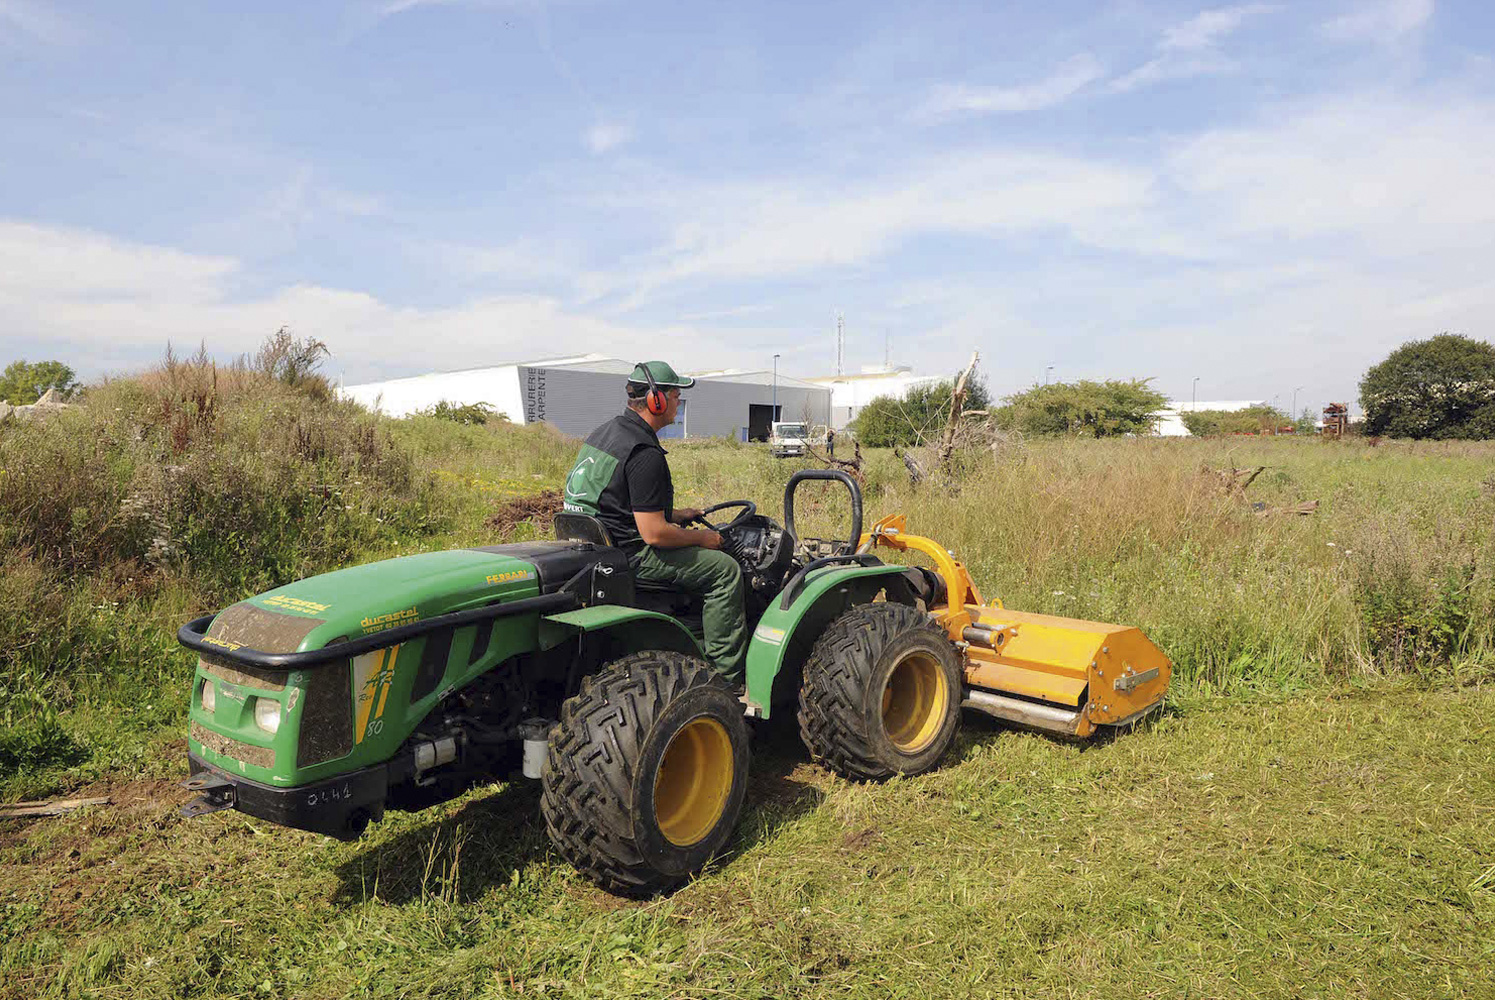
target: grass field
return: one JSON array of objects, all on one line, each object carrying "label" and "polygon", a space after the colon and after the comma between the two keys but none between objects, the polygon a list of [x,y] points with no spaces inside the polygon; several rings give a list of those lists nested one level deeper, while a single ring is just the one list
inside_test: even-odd
[{"label": "grass field", "polygon": [[1109,744],[1084,749],[971,721],[947,767],[917,780],[854,786],[806,764],[789,731],[759,732],[754,784],[729,857],[695,884],[655,903],[626,903],[592,888],[549,854],[532,786],[492,787],[422,814],[395,814],[352,846],[226,814],[196,823],[177,819],[169,783],[135,781],[114,790],[124,805],[5,834],[4,932],[0,993],[6,996],[508,997],[513,996],[1223,997],[1484,997],[1495,948],[1495,756],[1488,691],[1380,689],[1262,701],[1187,699],[1155,724]]},{"label": "grass field", "polygon": [[[891,453],[868,455],[868,514],[905,511],[913,529],[942,539],[966,561],[984,592],[1018,608],[1141,625],[1177,665],[1168,714],[1133,734],[1085,748],[1011,732],[972,716],[949,766],[929,776],[877,786],[849,785],[810,765],[783,722],[757,731],[753,787],[730,854],[699,881],[664,901],[628,904],[594,890],[548,852],[532,786],[493,786],[424,813],[395,813],[351,846],[225,814],[190,824],[177,818],[190,660],[172,641],[178,623],[278,582],[355,561],[495,540],[482,521],[501,501],[559,484],[576,444],[541,428],[459,427],[436,420],[380,421],[334,403],[254,386],[208,390],[190,370],[96,390],[88,405],[46,426],[0,426],[0,798],[7,801],[67,792],[110,794],[113,805],[59,819],[0,825],[0,996],[1091,996],[1486,996],[1495,943],[1495,744],[1490,735],[1495,667],[1495,445],[1269,440],[1018,442],[965,455],[956,481],[914,489]],[[680,504],[748,497],[776,516],[791,463],[730,443],[684,443],[671,451]],[[841,502],[831,490],[800,505],[816,530],[833,534]],[[1243,497],[1221,489],[1213,469],[1268,466]],[[1321,505],[1308,517],[1276,512],[1308,499]]]}]

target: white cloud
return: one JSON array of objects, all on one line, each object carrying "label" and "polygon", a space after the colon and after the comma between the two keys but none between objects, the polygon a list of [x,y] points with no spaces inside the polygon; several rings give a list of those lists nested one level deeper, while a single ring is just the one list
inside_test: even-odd
[{"label": "white cloud", "polygon": [[1395,95],[1376,93],[1273,110],[1262,125],[1211,131],[1182,143],[1167,165],[1171,181],[1209,207],[1222,232],[1299,240],[1337,236],[1353,240],[1356,250],[1391,256],[1441,250],[1489,248],[1488,232],[1495,223],[1495,188],[1488,183],[1486,165],[1495,158],[1495,107],[1488,103],[1398,99]]},{"label": "white cloud", "polygon": [[1163,38],[1159,46],[1163,51],[1195,51],[1214,47],[1227,36],[1236,31],[1248,17],[1269,13],[1278,9],[1273,5],[1253,3],[1203,11],[1187,21],[1165,30]]},{"label": "white cloud", "polygon": [[602,154],[613,150],[631,141],[634,136],[633,128],[625,124],[616,122],[599,122],[586,130],[583,136],[584,143],[593,154]]},{"label": "white cloud", "polygon": [[1064,61],[1048,78],[1029,84],[1010,87],[981,87],[966,85],[948,85],[935,90],[923,109],[925,116],[944,116],[957,113],[1010,113],[1040,110],[1059,104],[1102,76],[1104,69],[1097,59],[1086,52]]},{"label": "white cloud", "polygon": [[1220,51],[1219,44],[1239,29],[1248,18],[1274,12],[1279,9],[1276,5],[1253,3],[1203,11],[1187,21],[1166,29],[1157,46],[1158,54],[1134,69],[1114,79],[1107,87],[1111,91],[1121,93],[1162,82],[1228,72],[1235,64]]},{"label": "white cloud", "polygon": [[293,229],[308,223],[326,213],[354,217],[369,217],[384,214],[384,205],[377,197],[347,191],[317,179],[317,171],[309,165],[299,166],[282,182],[270,188],[263,198],[260,211],[264,220],[272,224]]},{"label": "white cloud", "polygon": [[146,302],[168,298],[196,303],[216,296],[220,287],[238,268],[237,262],[225,257],[193,255],[172,249],[124,242],[83,230],[42,226],[0,219],[0,303],[63,296],[86,300],[117,299]]},{"label": "white cloud", "polygon": [[858,183],[841,179],[824,182],[786,178],[750,184],[695,187],[683,183],[662,185],[669,193],[656,207],[671,223],[668,245],[616,272],[586,276],[583,291],[594,299],[628,288],[630,308],[661,287],[687,280],[759,278],[805,273],[866,263],[920,234],[964,234],[997,237],[1050,231],[1090,246],[1144,246],[1157,253],[1204,252],[1164,226],[1141,232],[1135,227],[1153,197],[1149,171],[1044,153],[979,150],[952,153],[910,165],[890,175]]},{"label": "white cloud", "polygon": [[8,41],[7,35],[17,36],[22,39],[39,41],[53,45],[63,45],[77,42],[79,35],[75,26],[47,7],[25,0],[0,0],[0,42]]},{"label": "white cloud", "polygon": [[1366,40],[1389,43],[1421,28],[1431,19],[1435,8],[1434,0],[1380,0],[1374,3],[1360,3],[1354,11],[1324,23],[1321,30],[1330,37],[1345,40]]},{"label": "white cloud", "polygon": [[683,325],[627,326],[568,309],[555,298],[532,295],[490,296],[446,307],[414,308],[390,303],[361,291],[297,283],[247,298],[234,295],[243,267],[235,260],[122,241],[86,231],[0,221],[0,328],[12,344],[41,343],[88,376],[108,366],[135,367],[156,359],[169,340],[179,345],[204,341],[218,357],[249,351],[280,326],[325,340],[335,352],[331,370],[346,370],[350,380],[380,374],[405,374],[531,356],[602,349],[628,356],[654,351],[680,357],[682,364],[740,363],[749,359],[747,344],[776,331],[724,332]]}]

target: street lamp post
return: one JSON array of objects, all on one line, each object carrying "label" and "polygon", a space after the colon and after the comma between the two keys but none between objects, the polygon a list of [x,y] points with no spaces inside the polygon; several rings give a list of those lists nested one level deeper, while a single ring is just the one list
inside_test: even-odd
[{"label": "street lamp post", "polygon": [[1293,400],[1291,418],[1295,423],[1298,418],[1297,408],[1296,404],[1298,392],[1304,387],[1302,386],[1294,387],[1293,394]]},{"label": "street lamp post", "polygon": [[772,411],[773,415],[772,420],[777,422],[779,415],[777,401],[777,364],[780,354],[773,354]]},{"label": "street lamp post", "polygon": [[1191,412],[1197,410],[1197,384],[1201,377],[1194,377],[1192,381],[1191,390]]}]

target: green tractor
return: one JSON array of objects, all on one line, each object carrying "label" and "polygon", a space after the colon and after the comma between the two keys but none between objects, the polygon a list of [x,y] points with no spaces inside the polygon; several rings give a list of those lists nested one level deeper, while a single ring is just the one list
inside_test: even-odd
[{"label": "green tractor", "polygon": [[[997,651],[1020,648],[1019,632],[1042,624],[991,619],[963,568],[937,543],[902,533],[902,517],[886,518],[864,536],[860,491],[842,471],[795,472],[786,486],[782,527],[745,500],[720,504],[705,513],[736,511],[718,530],[743,569],[751,638],[744,691],[733,688],[700,656],[700,605],[685,595],[640,584],[598,520],[583,514],[557,514],[554,539],[420,554],[335,571],[280,587],[184,625],[178,639],[199,657],[191,695],[188,788],[202,793],[182,810],[189,818],[231,808],[277,823],[346,839],[355,838],[388,807],[417,809],[459,794],[476,782],[522,775],[542,782],[541,808],[548,832],[562,855],[603,888],[644,896],[674,887],[698,872],[726,843],[743,804],[750,753],[746,718],[767,719],[775,710],[796,705],[802,735],[812,755],[848,777],[871,780],[932,770],[954,741],[963,700],[972,705],[965,669],[1012,676],[1032,668]],[[794,492],[806,480],[839,480],[851,494],[851,528],[845,540],[801,539],[795,531]],[[996,715],[1087,733],[1101,717],[986,691],[973,704]],[[935,556],[939,570],[884,564],[872,551],[879,544],[919,548]]]},{"label": "green tractor", "polygon": [[[959,711],[960,663],[943,633],[914,604],[933,595],[928,575],[857,553],[863,512],[857,483],[841,471],[807,470],[790,477],[782,527],[743,500],[711,507],[736,513],[718,528],[744,572],[751,638],[745,693],[733,688],[700,656],[700,607],[685,595],[635,584],[624,556],[593,517],[563,512],[555,520],[556,539],[420,554],[339,570],[275,589],[183,626],[178,639],[199,656],[190,709],[188,787],[202,794],[182,811],[192,817],[232,807],[266,820],[342,838],[356,837],[389,806],[413,809],[458,794],[475,781],[521,774],[541,780],[543,820],[560,853],[603,888],[635,896],[669,889],[698,872],[728,839],[745,797],[750,752],[745,717],[767,719],[775,709],[801,701],[811,721],[834,714],[836,724],[807,726],[811,749],[857,778],[921,772],[934,766],[953,740]],[[806,480],[838,480],[850,492],[852,525],[846,540],[799,539],[794,529],[794,491]],[[851,725],[816,701],[846,697],[844,673],[877,688],[874,709]],[[889,687],[890,655],[919,676],[897,688]],[[920,734],[916,746],[888,732],[887,717]]]}]

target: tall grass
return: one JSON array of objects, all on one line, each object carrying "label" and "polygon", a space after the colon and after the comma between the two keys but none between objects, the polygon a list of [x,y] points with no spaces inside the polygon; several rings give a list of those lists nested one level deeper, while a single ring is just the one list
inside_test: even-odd
[{"label": "tall grass", "polygon": [[[9,718],[32,714],[18,698],[39,698],[64,715],[94,706],[114,725],[98,727],[128,742],[132,726],[150,727],[181,714],[174,686],[182,673],[173,635],[180,622],[246,595],[444,530],[456,509],[408,447],[396,444],[389,425],[351,403],[337,402],[325,381],[297,369],[287,378],[273,364],[217,366],[202,355],[183,361],[169,355],[161,366],[138,377],[90,387],[79,406],[43,419],[0,425],[0,688],[0,712]],[[34,760],[56,735],[49,725],[9,728],[6,749],[0,753],[0,775]],[[136,704],[162,710],[151,716],[112,709]]]},{"label": "tall grass", "polygon": [[[913,531],[937,538],[967,563],[984,593],[1022,609],[1140,626],[1174,660],[1180,689],[1280,690],[1390,671],[1482,678],[1495,663],[1495,446],[1464,443],[1414,445],[1279,439],[1247,442],[1131,440],[1032,442],[964,453],[956,480],[912,486],[898,457],[875,449],[866,454],[866,518],[903,510]],[[63,725],[103,730],[114,705],[143,697],[164,705],[141,726],[175,726],[186,702],[175,689],[187,675],[172,636],[182,620],[302,576],[411,551],[504,541],[483,524],[497,503],[561,484],[578,443],[545,427],[465,426],[425,417],[394,421],[335,400],[323,381],[303,377],[293,384],[247,365],[222,369],[199,357],[89,389],[79,407],[47,421],[0,425],[0,647],[6,682],[21,676],[62,712]],[[689,441],[670,445],[679,506],[745,498],[779,518],[786,478],[807,462],[773,460],[763,448]],[[797,503],[802,533],[844,536],[846,504],[839,484],[809,484]],[[1244,496],[1223,492],[1212,469],[1267,465]],[[1275,512],[1313,498],[1321,504],[1309,517]],[[544,524],[522,526],[514,537],[544,536]]]},{"label": "tall grass", "polygon": [[[1340,442],[1282,438],[1251,441],[1124,439],[1097,441],[1044,440],[963,454],[957,481],[911,486],[901,461],[885,450],[867,453],[866,520],[897,511],[907,513],[911,530],[938,538],[967,564],[985,595],[1026,610],[1139,625],[1175,660],[1177,682],[1207,690],[1278,689],[1358,676],[1410,671],[1483,677],[1495,666],[1495,445]],[[744,497],[778,518],[786,479],[802,462],[773,459],[762,449],[693,442],[670,446],[678,503],[691,506]],[[534,475],[547,486],[557,486],[573,452],[548,445],[529,465],[505,446],[491,462],[480,448],[462,453],[462,469],[482,482]],[[845,491],[837,484],[806,484],[796,505],[802,528],[825,537],[845,535]],[[1267,466],[1244,495],[1224,491],[1215,470]],[[1300,515],[1284,511],[1307,499],[1321,502],[1314,514]],[[458,532],[478,537],[477,521]]]}]

